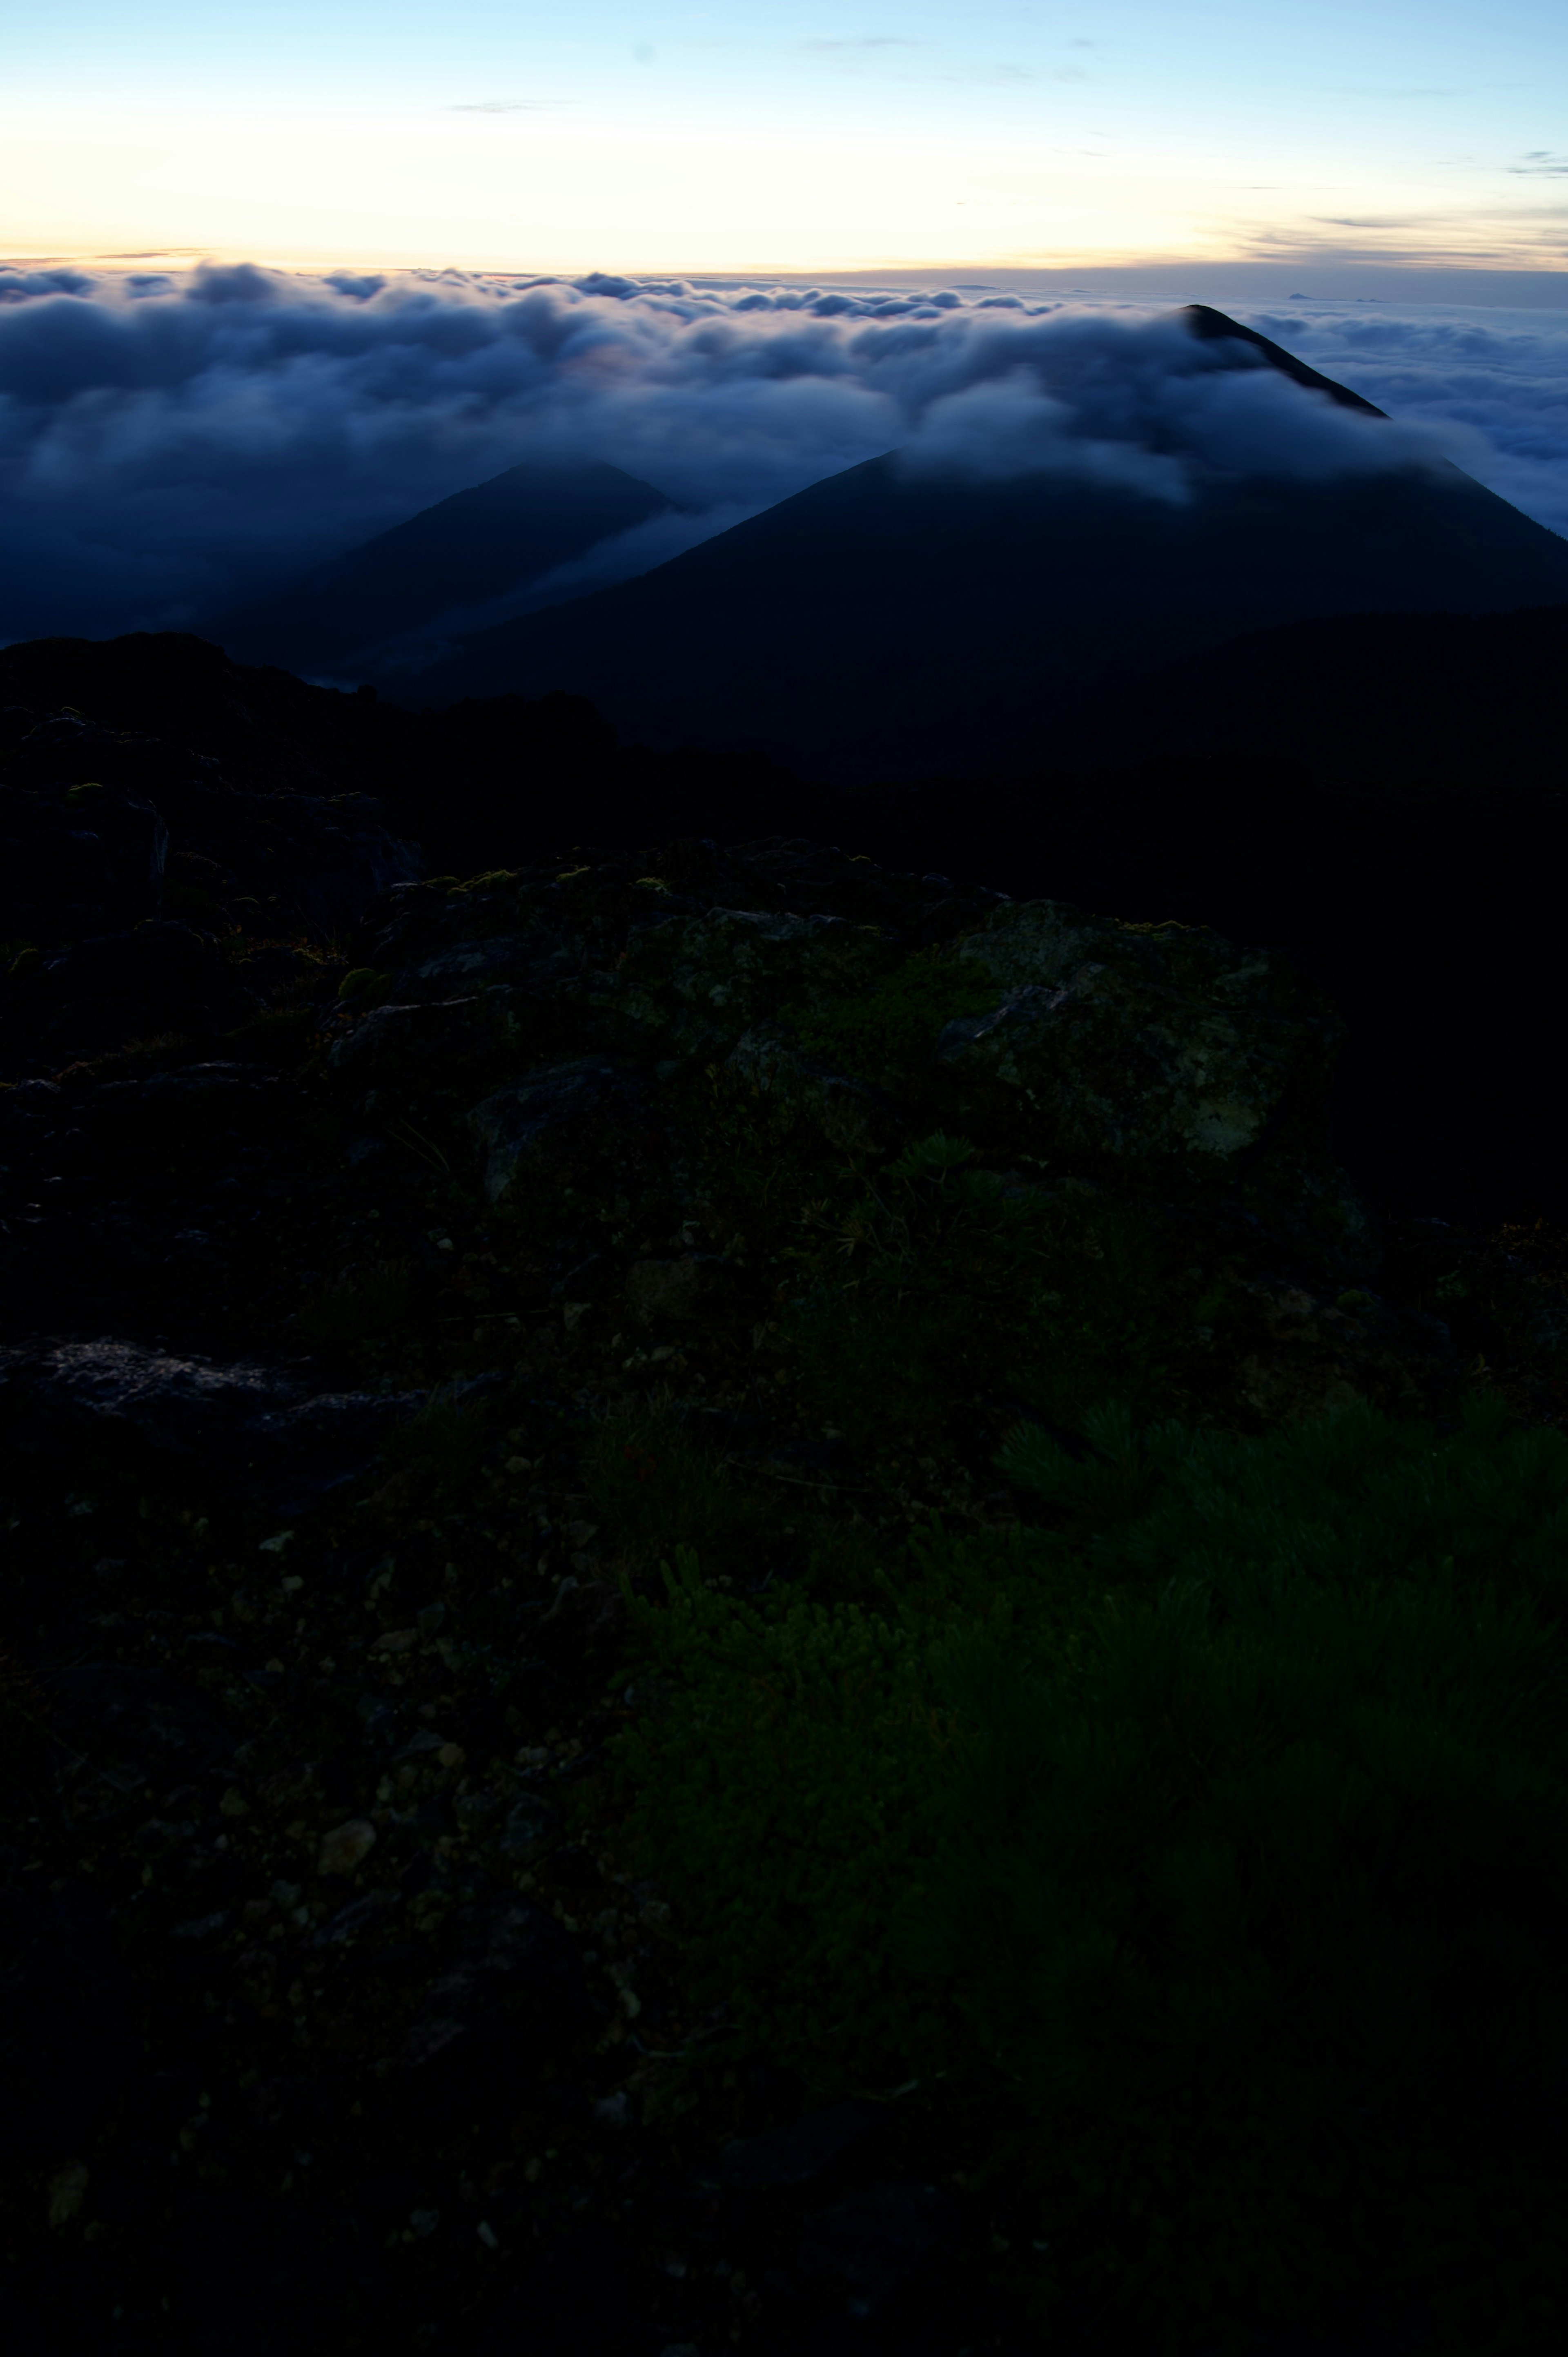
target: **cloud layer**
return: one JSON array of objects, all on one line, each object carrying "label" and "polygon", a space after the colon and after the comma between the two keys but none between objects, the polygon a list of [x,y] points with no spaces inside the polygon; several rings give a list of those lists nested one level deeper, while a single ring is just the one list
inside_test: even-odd
[{"label": "cloud layer", "polygon": [[1246,311],[1250,322],[1403,421],[1468,436],[1470,454],[1459,460],[1500,495],[1558,533],[1568,534],[1568,312],[1434,305],[1402,312],[1392,303],[1311,303]]},{"label": "cloud layer", "polygon": [[[1510,314],[1426,320],[1312,306],[1253,321],[1395,414],[1388,425],[1339,408],[1142,306],[1053,302],[985,290],[875,295],[426,273],[309,277],[239,264],[174,275],[0,269],[0,638],[188,626],[542,448],[597,456],[650,479],[715,529],[857,461],[899,447],[909,467],[982,476],[1052,472],[1119,484],[1154,499],[1187,500],[1216,473],[1335,474],[1452,457],[1544,521],[1568,528],[1568,322]],[[561,588],[588,586],[671,553],[656,533],[633,548],[604,552]]]}]

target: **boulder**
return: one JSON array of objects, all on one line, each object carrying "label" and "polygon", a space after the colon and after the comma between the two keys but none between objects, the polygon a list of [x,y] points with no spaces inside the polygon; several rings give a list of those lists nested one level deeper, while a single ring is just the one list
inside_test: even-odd
[{"label": "boulder", "polygon": [[402,2091],[418,2116],[431,2124],[468,2123],[499,2083],[521,2083],[550,2052],[573,2040],[589,2018],[589,2000],[576,1953],[560,1925],[541,1909],[516,1899],[497,1905],[472,1925],[472,1945],[432,1984],[406,2038]]},{"label": "boulder", "polygon": [[642,1124],[643,1092],[638,1083],[601,1059],[588,1058],[540,1068],[484,1101],[469,1114],[469,1127],[485,1159],[484,1182],[487,1199],[493,1203],[507,1196],[520,1177],[596,1160],[632,1143]]},{"label": "boulder", "polygon": [[938,1040],[938,1060],[978,1114],[1011,1108],[1043,1159],[1108,1174],[1144,1168],[1201,1179],[1230,1176],[1266,1142],[1322,1151],[1328,1081],[1341,1023],[1328,1006],[1269,952],[1240,950],[1206,930],[1120,924],[1049,900],[1004,906],[961,945],[960,959],[994,979],[999,997],[994,1011],[949,1022]]},{"label": "boulder", "polygon": [[685,1321],[701,1318],[734,1289],[735,1265],[723,1255],[693,1254],[668,1260],[644,1260],[634,1263],[627,1273],[626,1297],[637,1318],[645,1325],[660,1318]]},{"label": "boulder", "polygon": [[[178,921],[148,920],[128,931],[88,938],[47,963],[41,980],[45,1045],[60,1058],[115,1048],[133,1039],[169,1032],[204,1035],[230,1012],[234,987],[214,939]],[[234,1010],[239,1017],[254,1010],[247,1003]]]},{"label": "boulder", "polygon": [[865,986],[896,960],[897,949],[882,929],[832,917],[717,909],[697,917],[672,917],[635,932],[619,966],[614,1000],[618,1012],[646,1032],[662,1032],[676,1053],[694,1055],[731,1041],[788,1004],[813,1006]]},{"label": "boulder", "polygon": [[907,1116],[894,1099],[867,1082],[836,1071],[802,1053],[779,1025],[760,1025],[746,1031],[736,1043],[725,1066],[726,1075],[778,1105],[796,1109],[814,1122],[831,1141],[853,1152],[893,1144],[907,1125]]},{"label": "boulder", "polygon": [[550,947],[528,937],[514,934],[459,942],[420,963],[409,974],[400,978],[400,996],[446,997],[494,983],[530,976],[541,963],[551,963]]},{"label": "boulder", "polygon": [[516,1050],[536,1037],[539,1019],[537,1004],[529,992],[504,988],[427,1004],[385,1004],[368,1012],[336,1041],[328,1059],[332,1066],[360,1081],[379,1084],[428,1085],[446,1069],[502,1050]]},{"label": "boulder", "polygon": [[15,1442],[108,1473],[132,1474],[153,1461],[185,1463],[193,1480],[302,1506],[366,1468],[389,1431],[420,1405],[420,1394],[384,1395],[313,1391],[306,1374],[251,1361],[215,1361],[110,1338],[89,1341],[52,1341],[0,1347],[0,1411]]},{"label": "boulder", "polygon": [[50,944],[72,936],[100,933],[158,916],[168,843],[168,831],[159,813],[145,800],[102,783],[62,789],[5,783],[0,791],[0,937]]}]

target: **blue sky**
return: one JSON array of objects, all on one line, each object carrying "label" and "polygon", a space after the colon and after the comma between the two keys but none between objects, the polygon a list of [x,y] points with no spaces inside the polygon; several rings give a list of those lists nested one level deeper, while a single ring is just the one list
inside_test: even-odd
[{"label": "blue sky", "polygon": [[183,250],[306,262],[360,260],[538,269],[846,271],[962,263],[1022,269],[1197,258],[1563,269],[1568,261],[1568,11],[1541,0],[1500,0],[1489,8],[1394,0],[1169,5],[822,5],[816,0],[659,7],[586,0],[574,8],[460,0],[436,10],[401,0],[231,0],[52,1],[0,31],[0,251],[22,254]]}]

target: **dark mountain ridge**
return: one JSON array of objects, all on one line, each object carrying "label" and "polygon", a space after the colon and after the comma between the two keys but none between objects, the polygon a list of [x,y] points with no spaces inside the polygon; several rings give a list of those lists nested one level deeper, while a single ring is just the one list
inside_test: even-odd
[{"label": "dark mountain ridge", "polygon": [[614,467],[590,458],[533,458],[452,496],[247,607],[214,619],[213,632],[244,660],[285,663],[308,672],[336,671],[361,659],[369,667],[447,615],[469,612],[526,587],[603,541],[672,510],[667,495]]}]

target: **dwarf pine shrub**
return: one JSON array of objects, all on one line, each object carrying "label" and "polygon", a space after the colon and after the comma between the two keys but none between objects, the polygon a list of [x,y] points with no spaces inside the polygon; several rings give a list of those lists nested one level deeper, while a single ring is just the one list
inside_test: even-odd
[{"label": "dwarf pine shrub", "polygon": [[1516,1427],[1485,1404],[1449,1433],[1359,1409],[1255,1439],[1092,1415],[1079,1457],[1030,1429],[1004,1453],[1008,1471],[1037,1491],[1050,1528],[917,1539],[854,1595],[821,1562],[813,1583],[742,1605],[703,1583],[690,1555],[637,1623],[673,1699],[625,1742],[639,1842],[668,1886],[696,1968],[746,2039],[837,2083],[874,2083],[874,2073],[980,2072],[1015,2107],[1042,2241],[1155,2345],[1205,2347],[1369,2281],[1434,2302],[1444,2346],[1492,2348],[1487,2298],[1540,2318],[1564,2289],[1557,2250],[1557,2097],[1568,2071],[1560,1996],[1568,1958],[1568,1686],[1560,1620],[1568,1544],[1568,1440]]},{"label": "dwarf pine shrub", "polygon": [[1520,1432],[1485,1405],[1448,1437],[1359,1409],[1253,1441],[1091,1418],[1092,1454],[1077,1463],[1038,1432],[1016,1439],[1006,1462],[1077,1523],[1090,1568],[1109,1581],[1069,1663],[1026,1660],[985,1633],[956,1627],[929,1657],[933,1689],[958,1726],[936,1859],[902,1926],[903,1953],[951,1992],[977,2043],[1035,2119],[1042,2212],[1114,2265],[1128,2304],[1197,2323],[1282,2313],[1308,2293],[1380,2271],[1418,2290],[1484,2278],[1504,2249],[1536,2298],[1551,2232],[1541,2197],[1560,2174],[1548,2143],[1543,2085],[1568,2062],[1556,1992],[1568,1957],[1568,1683],[1558,1619],[1568,1543],[1568,1445],[1557,1432]]},{"label": "dwarf pine shrub", "polygon": [[789,1309],[787,1329],[799,1352],[801,1389],[813,1406],[854,1440],[881,1444],[941,1426],[979,1392],[1009,1391],[1058,1421],[1074,1421],[1117,1379],[1145,1413],[1181,1393],[1195,1346],[1189,1292],[1171,1265],[1178,1243],[1143,1213],[981,1168],[970,1141],[934,1132],[837,1199],[808,1206],[803,1222],[815,1249],[800,1254],[810,1273]]},{"label": "dwarf pine shrub", "polygon": [[792,1304],[787,1329],[800,1353],[803,1388],[818,1410],[854,1437],[873,1441],[918,1433],[950,1414],[951,1399],[994,1377],[1016,1353],[1049,1250],[1050,1209],[1025,1189],[1010,1189],[993,1173],[973,1167],[976,1150],[969,1141],[937,1133],[912,1146],[848,1198],[813,1209],[805,1223],[816,1244],[811,1284]]},{"label": "dwarf pine shrub", "polygon": [[932,2067],[945,2056],[942,1996],[903,1970],[891,1951],[891,1930],[933,1853],[950,1747],[949,1715],[936,1698],[926,1659],[933,1631],[958,1622],[1006,1641],[1062,1642],[1078,1609],[1073,1565],[1047,1565],[1033,1534],[953,1534],[937,1525],[886,1556],[819,1554],[807,1577],[755,1598],[735,1598],[704,1580],[694,1551],[680,1549],[658,1601],[629,1598],[634,1637],[656,1669],[666,1706],[622,1738],[622,1764],[634,1787],[633,1839],[655,1863],[686,1930],[700,1988],[728,2006],[743,2038],[784,2053],[824,2084],[867,2083],[917,2057]]},{"label": "dwarf pine shrub", "polygon": [[826,1006],[786,1009],[784,1019],[805,1051],[835,1068],[903,1091],[925,1076],[941,1031],[955,1017],[985,1014],[995,1007],[1002,994],[992,976],[964,965],[948,944],[918,952],[862,994],[835,998]]},{"label": "dwarf pine shrub", "polygon": [[634,1397],[596,1421],[583,1453],[583,1475],[593,1506],[617,1547],[639,1566],[680,1547],[697,1550],[710,1566],[745,1551],[761,1534],[762,1511],[730,1474],[723,1458],[676,1414],[667,1392],[657,1391]]}]

